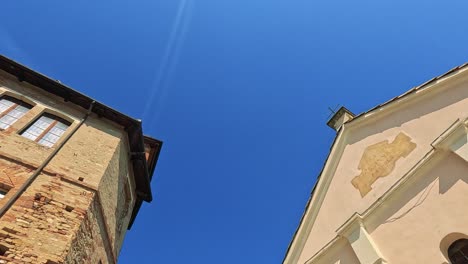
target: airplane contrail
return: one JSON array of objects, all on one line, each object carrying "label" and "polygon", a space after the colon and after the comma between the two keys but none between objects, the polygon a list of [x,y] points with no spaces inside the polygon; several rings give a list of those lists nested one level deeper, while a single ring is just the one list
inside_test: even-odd
[{"label": "airplane contrail", "polygon": [[158,119],[167,94],[170,80],[179,58],[181,47],[188,29],[192,13],[193,7],[192,0],[181,0],[178,8],[172,29],[160,63],[154,75],[154,80],[145,105],[143,115],[143,120],[146,120],[150,127],[154,121]]}]

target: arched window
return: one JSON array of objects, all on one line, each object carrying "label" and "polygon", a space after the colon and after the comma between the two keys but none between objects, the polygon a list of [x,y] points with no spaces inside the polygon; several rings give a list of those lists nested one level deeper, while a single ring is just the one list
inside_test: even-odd
[{"label": "arched window", "polygon": [[24,102],[9,96],[2,96],[0,99],[0,129],[6,129],[9,127],[25,114],[28,110],[32,108],[32,106]]},{"label": "arched window", "polygon": [[459,239],[454,242],[449,246],[448,251],[448,256],[450,260],[451,264],[464,264],[468,263],[468,239]]},{"label": "arched window", "polygon": [[23,136],[30,139],[35,141],[42,145],[50,147],[54,145],[60,138],[65,132],[71,123],[63,119],[53,115],[45,113],[24,131],[20,134]]}]

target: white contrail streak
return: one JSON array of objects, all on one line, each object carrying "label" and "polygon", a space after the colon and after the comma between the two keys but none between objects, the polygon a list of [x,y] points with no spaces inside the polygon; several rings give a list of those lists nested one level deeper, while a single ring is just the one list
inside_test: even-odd
[{"label": "white contrail streak", "polygon": [[170,80],[173,72],[177,64],[180,52],[189,24],[193,7],[192,0],[181,0],[167,44],[162,58],[160,64],[155,73],[151,89],[149,92],[147,101],[144,107],[143,118],[150,127],[160,114],[162,106],[167,95]]}]

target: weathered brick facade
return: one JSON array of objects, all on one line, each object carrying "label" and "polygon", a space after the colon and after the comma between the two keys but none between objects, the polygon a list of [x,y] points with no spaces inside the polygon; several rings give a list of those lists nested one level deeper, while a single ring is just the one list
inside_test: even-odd
[{"label": "weathered brick facade", "polygon": [[[23,101],[33,106],[27,113],[8,128],[0,131],[0,188],[7,193],[0,200],[0,263],[116,263],[126,230],[137,212],[142,200],[151,200],[143,198],[137,188],[135,169],[151,173],[155,163],[154,154],[160,150],[152,149],[153,162],[133,163],[131,141],[126,128],[113,120],[91,113],[83,123],[87,110],[58,96],[0,69],[0,97],[7,95]],[[43,146],[20,135],[22,131],[38,118],[44,112],[58,116],[70,122],[70,126],[56,144],[51,147]],[[56,149],[63,145],[42,170],[38,170]],[[22,186],[36,173],[37,177],[22,192]],[[143,164],[145,169],[135,168],[136,164]],[[11,206],[7,206],[9,200],[13,202]]]}]

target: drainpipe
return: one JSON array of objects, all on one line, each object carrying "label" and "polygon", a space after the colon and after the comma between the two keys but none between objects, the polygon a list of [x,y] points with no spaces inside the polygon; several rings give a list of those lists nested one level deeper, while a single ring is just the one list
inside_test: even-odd
[{"label": "drainpipe", "polygon": [[84,123],[88,117],[91,113],[95,103],[93,100],[89,107],[87,112],[79,123],[64,139],[54,150],[25,182],[11,198],[7,202],[0,210],[0,219],[5,214],[8,209],[12,206],[25,191],[31,184],[40,174],[43,170],[50,162],[67,142]]}]

